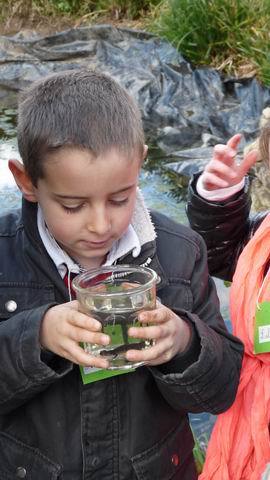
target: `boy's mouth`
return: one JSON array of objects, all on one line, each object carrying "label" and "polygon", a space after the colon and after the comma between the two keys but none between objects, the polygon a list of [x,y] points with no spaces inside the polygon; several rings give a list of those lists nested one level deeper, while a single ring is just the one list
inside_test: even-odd
[{"label": "boy's mouth", "polygon": [[107,240],[99,241],[87,241],[83,240],[82,243],[90,248],[101,248],[105,246],[109,243],[110,239],[105,239]]}]

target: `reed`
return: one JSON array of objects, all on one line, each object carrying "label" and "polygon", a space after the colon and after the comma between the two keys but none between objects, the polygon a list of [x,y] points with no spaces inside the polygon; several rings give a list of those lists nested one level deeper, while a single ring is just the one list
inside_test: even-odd
[{"label": "reed", "polygon": [[250,76],[256,74],[265,84],[270,84],[270,68],[269,64],[270,48],[269,24],[270,18],[270,0],[163,0],[155,11],[152,21],[147,22],[147,28],[170,41],[187,59],[195,65],[210,65],[229,74],[241,76]]}]

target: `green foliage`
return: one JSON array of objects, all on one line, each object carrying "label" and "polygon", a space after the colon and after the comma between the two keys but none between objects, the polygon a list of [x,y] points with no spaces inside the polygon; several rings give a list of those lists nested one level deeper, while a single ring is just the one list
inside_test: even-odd
[{"label": "green foliage", "polygon": [[115,17],[120,18],[137,19],[139,18],[151,10],[152,6],[157,5],[161,0],[135,0],[137,1],[131,0],[97,0],[97,9],[105,10],[111,13]]},{"label": "green foliage", "polygon": [[152,5],[156,5],[160,0],[83,0],[33,0],[33,3],[42,5],[43,9],[47,7],[47,11],[51,11],[52,9],[56,12],[73,15],[81,15],[95,13],[105,13],[110,16],[118,19],[121,18],[137,19],[142,15],[149,11]]},{"label": "green foliage", "polygon": [[199,474],[202,472],[205,461],[206,454],[206,450],[209,440],[209,439],[206,434],[201,435],[198,439],[193,431],[194,444],[193,453],[195,461],[197,472]]},{"label": "green foliage", "polygon": [[79,0],[53,0],[52,3],[54,5],[55,9],[59,11],[59,12],[68,13],[75,13],[79,10],[80,6],[80,4]]},{"label": "green foliage", "polygon": [[58,14],[74,15],[78,15],[83,14],[86,10],[87,12],[95,10],[96,2],[95,0],[32,0],[33,8],[35,8],[43,11],[45,15],[53,13]]},{"label": "green foliage", "polygon": [[161,0],[73,0],[17,0],[12,2],[9,0],[0,0],[2,21],[15,16],[19,13],[19,17],[33,16],[33,14],[47,17],[61,15],[71,16],[78,18],[85,15],[95,18],[100,15],[104,15],[111,18],[119,19],[126,18],[131,20],[141,18],[149,12],[153,6],[158,4]]},{"label": "green foliage", "polygon": [[203,65],[207,64],[220,67],[231,73],[249,62],[250,66],[256,69],[261,77],[266,83],[270,83],[270,69],[269,65],[270,45],[270,37],[268,31],[270,16],[270,0],[164,0],[160,5],[159,11],[154,21],[148,25],[149,29],[169,40],[188,60],[197,65]]},{"label": "green foliage", "polygon": [[262,80],[266,85],[270,86],[270,43],[267,44],[269,45],[265,45],[265,50],[259,54],[257,62],[259,71],[259,75]]}]

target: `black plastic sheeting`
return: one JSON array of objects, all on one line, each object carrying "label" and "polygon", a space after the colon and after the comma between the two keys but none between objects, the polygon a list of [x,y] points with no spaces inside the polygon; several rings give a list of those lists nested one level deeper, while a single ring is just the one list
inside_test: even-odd
[{"label": "black plastic sheeting", "polygon": [[84,27],[65,31],[46,37],[18,35],[0,37],[0,99],[5,103],[7,98],[32,81],[51,72],[80,67],[94,68],[110,74],[129,90],[138,102],[141,109],[146,133],[151,138],[155,138],[167,153],[179,150],[202,146],[202,135],[208,133],[215,140],[225,141],[236,132],[243,132],[243,144],[255,138],[258,131],[259,118],[263,109],[270,104],[270,90],[262,85],[255,79],[244,79],[224,78],[212,68],[194,68],[167,42],[145,32],[119,28],[108,25],[98,25],[91,27]]}]

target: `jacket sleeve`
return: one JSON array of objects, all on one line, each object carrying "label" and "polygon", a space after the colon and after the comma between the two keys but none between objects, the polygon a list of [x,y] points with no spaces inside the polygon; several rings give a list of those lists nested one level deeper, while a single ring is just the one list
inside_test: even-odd
[{"label": "jacket sleeve", "polygon": [[[197,359],[190,363],[190,352],[186,351],[184,355],[173,360],[173,369],[170,373],[170,364],[160,367],[151,368],[152,373],[162,394],[171,406],[189,412],[209,412],[213,414],[221,413],[230,407],[235,397],[239,381],[243,350],[242,342],[228,332],[220,313],[215,284],[208,273],[206,247],[201,237],[196,235],[198,249],[191,276],[191,291],[193,298],[193,304],[192,311],[177,311],[178,315],[188,320],[195,331],[195,335],[200,343]],[[185,362],[189,357],[189,365]],[[179,361],[178,373],[176,366]],[[194,343],[192,347],[194,355]],[[187,367],[182,369],[183,364]]]},{"label": "jacket sleeve", "polygon": [[46,305],[37,308],[21,312],[0,324],[1,352],[1,358],[5,360],[0,363],[0,414],[4,414],[9,412],[23,404],[42,391],[46,389],[49,385],[65,375],[73,368],[73,364],[64,359],[48,352],[42,351],[39,342],[39,335],[40,323],[46,311],[52,305]]},{"label": "jacket sleeve", "polygon": [[227,280],[231,280],[235,270],[238,258],[241,252],[246,244],[260,224],[265,216],[266,212],[255,215],[250,217],[251,200],[250,193],[250,183],[247,176],[244,189],[230,199],[223,202],[210,202],[204,199],[197,193],[196,186],[197,180],[199,175],[195,175],[189,185],[187,204],[186,210],[190,226],[203,237],[207,246],[208,256],[208,263],[210,274],[216,277]]}]

